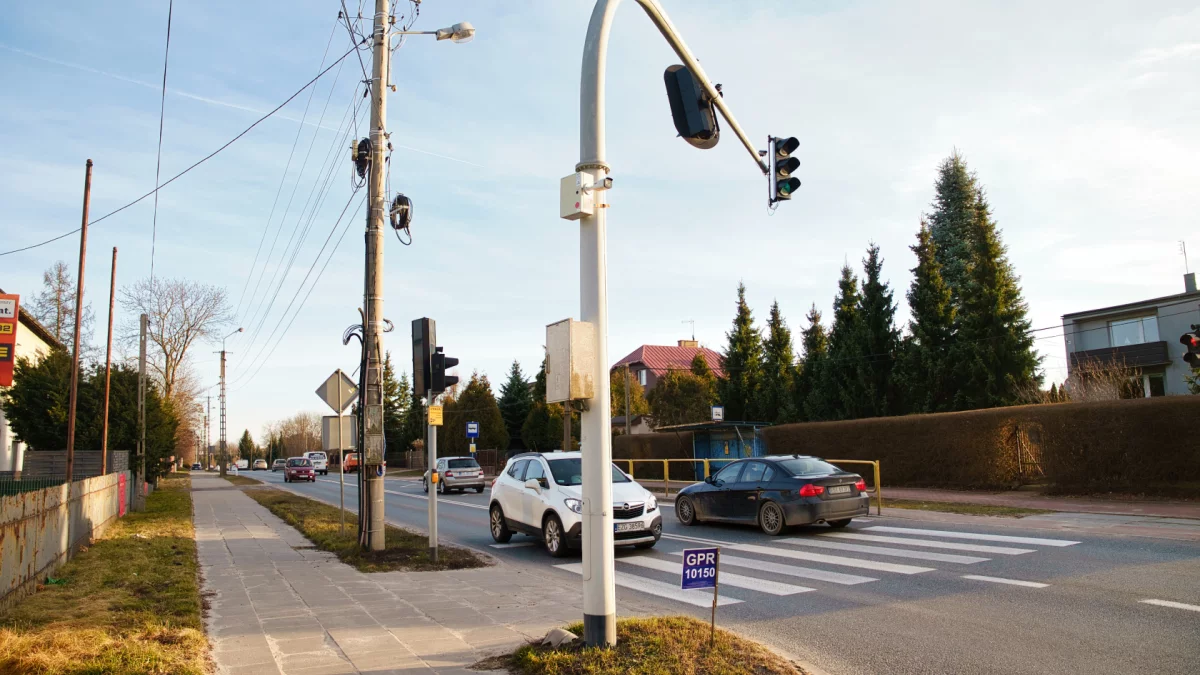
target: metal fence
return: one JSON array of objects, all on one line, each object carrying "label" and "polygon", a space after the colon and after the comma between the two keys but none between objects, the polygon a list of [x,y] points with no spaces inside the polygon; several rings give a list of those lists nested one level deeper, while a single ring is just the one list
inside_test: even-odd
[{"label": "metal fence", "polygon": [[15,495],[64,484],[66,481],[60,477],[29,477],[15,478],[12,474],[4,475],[0,474],[0,497]]}]

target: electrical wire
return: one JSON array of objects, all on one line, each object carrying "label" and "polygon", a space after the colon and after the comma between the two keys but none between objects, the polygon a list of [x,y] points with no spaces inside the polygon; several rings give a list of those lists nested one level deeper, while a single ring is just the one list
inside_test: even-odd
[{"label": "electrical wire", "polygon": [[[161,159],[165,114],[165,99],[168,68],[170,38],[173,13],[173,0],[169,0],[169,5],[164,60],[160,106],[160,123],[158,133],[158,137],[155,184],[158,185],[161,177]],[[156,189],[154,196],[154,203],[152,221],[152,245],[150,275],[150,282],[153,289],[155,265],[157,218],[158,194]]]},{"label": "electrical wire", "polygon": [[[226,149],[239,140],[261,123],[275,114],[316,82],[357,49],[357,44],[315,77],[291,95],[279,105],[259,118],[248,127],[224,144],[152,190],[124,205],[88,223],[89,227],[109,218],[137,204],[154,195],[160,190],[193,170]],[[16,249],[0,252],[0,257],[40,247],[79,232],[81,228],[76,228],[65,233],[39,243]]]}]

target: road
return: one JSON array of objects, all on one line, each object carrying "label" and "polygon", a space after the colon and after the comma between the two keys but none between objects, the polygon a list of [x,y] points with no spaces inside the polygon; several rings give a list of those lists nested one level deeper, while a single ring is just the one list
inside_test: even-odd
[{"label": "road", "polygon": [[[831,674],[936,673],[954,674],[1138,673],[1191,674],[1200,672],[1200,541],[1055,530],[1021,526],[1019,522],[961,516],[948,523],[919,513],[861,519],[839,533],[820,525],[773,538],[749,528],[716,525],[682,526],[664,503],[664,537],[652,551],[617,550],[618,598],[635,597],[640,603],[661,606],[664,613],[686,613],[708,620],[712,592],[678,590],[681,550],[717,544],[723,548],[718,623],[779,648]],[[439,497],[439,528],[442,541],[483,549],[511,564],[579,579],[579,559],[550,559],[534,539],[519,534],[507,545],[495,545],[487,529],[488,492]],[[427,500],[418,480],[387,479],[386,514],[389,522],[424,531]],[[286,488],[337,505],[339,483],[335,474]],[[346,477],[347,505],[356,505],[355,476]],[[282,473],[250,474],[283,488]]]}]

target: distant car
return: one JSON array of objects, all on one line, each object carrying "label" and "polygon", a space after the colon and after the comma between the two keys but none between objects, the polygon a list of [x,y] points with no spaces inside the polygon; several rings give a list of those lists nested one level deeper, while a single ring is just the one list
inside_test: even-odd
[{"label": "distant car", "polygon": [[193,463],[191,466],[191,470],[195,471],[199,471],[203,470],[202,467],[201,463]]},{"label": "distant car", "polygon": [[249,469],[249,461],[246,459],[240,459],[236,461],[236,465],[238,469],[243,470]]},{"label": "distant car", "polygon": [[865,482],[858,474],[845,471],[816,457],[795,455],[743,459],[728,464],[702,482],[684,488],[676,498],[675,514],[684,526],[710,521],[756,524],[768,535],[779,535],[788,526],[828,523],[833,528],[844,528],[854,518],[868,515],[869,502]]},{"label": "distant car", "polygon": [[308,459],[312,462],[314,470],[321,475],[328,475],[328,458],[325,452],[319,451],[310,451],[304,453],[302,456]]},{"label": "distant car", "polygon": [[253,470],[266,470],[269,468],[267,463],[265,459],[255,459],[253,463]]},{"label": "distant car", "polygon": [[[439,476],[437,487],[438,492],[443,494],[451,490],[458,490],[462,492],[469,488],[479,493],[484,492],[484,481],[482,469],[476,460],[471,457],[448,457],[438,459],[436,466]],[[430,472],[426,470],[423,477],[423,487],[425,492],[429,492],[429,484]]]},{"label": "distant car", "polygon": [[271,469],[273,472],[283,470],[286,466],[286,459],[280,458],[274,460]]},{"label": "distant car", "polygon": [[345,455],[345,459],[344,472],[357,472],[359,465],[359,457],[358,453],[349,453]]},{"label": "distant car", "polygon": [[284,471],[284,476],[285,482],[292,482],[300,480],[304,481],[315,482],[316,478],[315,474],[311,461],[306,458],[300,457],[294,457],[287,460]]}]

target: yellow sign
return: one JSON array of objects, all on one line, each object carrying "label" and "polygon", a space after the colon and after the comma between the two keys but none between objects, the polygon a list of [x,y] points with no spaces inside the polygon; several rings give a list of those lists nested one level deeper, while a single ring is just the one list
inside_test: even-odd
[{"label": "yellow sign", "polygon": [[429,406],[428,411],[428,424],[432,426],[443,426],[443,410],[442,406]]},{"label": "yellow sign", "polygon": [[12,323],[0,323],[0,334],[12,334],[14,327]]}]

